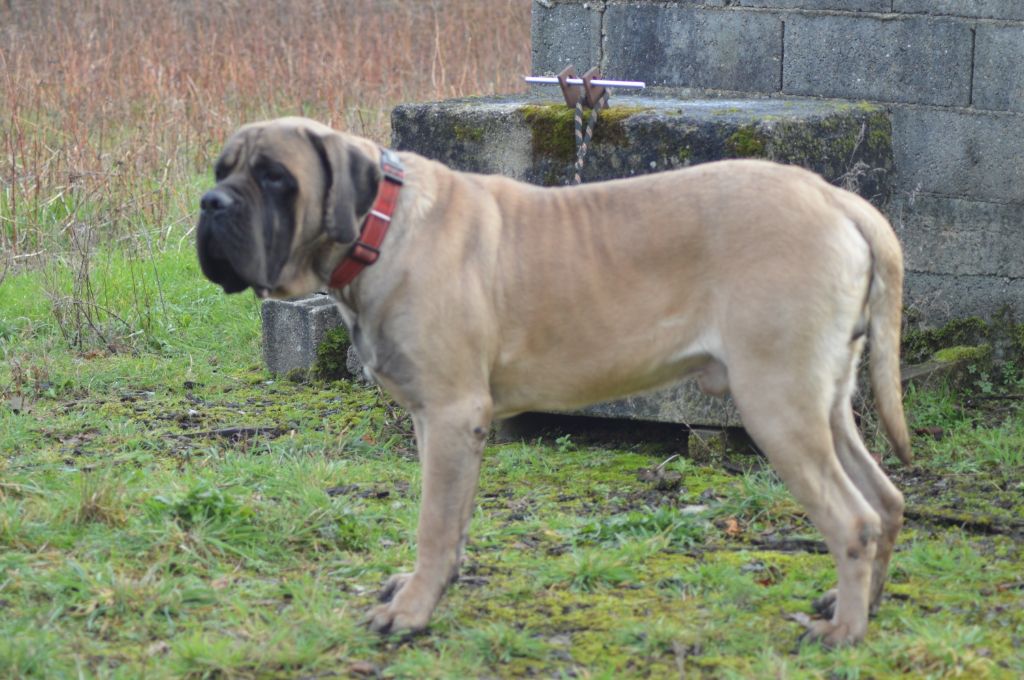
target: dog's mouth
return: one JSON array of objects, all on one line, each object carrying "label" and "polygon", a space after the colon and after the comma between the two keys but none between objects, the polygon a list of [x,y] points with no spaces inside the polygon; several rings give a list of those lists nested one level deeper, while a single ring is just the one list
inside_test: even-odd
[{"label": "dog's mouth", "polygon": [[197,250],[202,272],[210,281],[222,287],[225,293],[230,294],[238,293],[252,287],[257,297],[264,298],[269,296],[269,286],[251,271],[259,255],[248,252],[242,239],[232,237],[230,225],[219,223],[204,214],[200,219],[197,234]]},{"label": "dog's mouth", "polygon": [[[282,288],[280,278],[289,255],[294,227],[291,206],[260,199],[260,195],[250,196],[224,182],[203,196],[196,236],[196,244],[202,272],[210,281],[221,286],[227,294],[239,293],[251,287],[258,298],[265,299],[272,297]],[[249,206],[256,203],[261,209],[254,214]]]}]

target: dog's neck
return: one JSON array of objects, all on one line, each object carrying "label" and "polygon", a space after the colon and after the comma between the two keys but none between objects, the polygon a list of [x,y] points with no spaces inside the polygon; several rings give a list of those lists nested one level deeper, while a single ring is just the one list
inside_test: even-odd
[{"label": "dog's neck", "polygon": [[334,268],[328,283],[332,289],[344,289],[367,267],[373,265],[380,256],[380,249],[388,231],[404,181],[405,171],[404,166],[397,154],[383,147],[380,151],[380,163],[382,178],[378,185],[377,194],[368,214],[364,218],[359,235],[339,264]]}]

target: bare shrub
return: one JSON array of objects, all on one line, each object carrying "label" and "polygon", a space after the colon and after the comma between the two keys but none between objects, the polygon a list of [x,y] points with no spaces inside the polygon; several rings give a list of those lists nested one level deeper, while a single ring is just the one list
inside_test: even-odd
[{"label": "bare shrub", "polygon": [[[517,91],[529,66],[529,0],[226,0],[214,4],[193,0],[8,0],[0,3],[0,279],[21,267],[44,267],[45,287],[66,342],[74,347],[120,351],[151,323],[156,303],[163,304],[159,275],[149,257],[162,249],[188,247],[200,192],[197,182],[228,133],[243,122],[288,114],[306,115],[387,143],[389,110],[398,102]],[[157,300],[140,288],[124,309],[107,303],[96,285],[94,255],[114,249],[128,260],[134,277],[142,272],[157,282]]]},{"label": "bare shrub", "polygon": [[17,254],[52,246],[47,237],[59,234],[71,208],[77,221],[89,221],[105,240],[135,236],[140,228],[152,231],[160,244],[175,225],[191,219],[193,197],[179,193],[182,184],[209,165],[210,155],[231,129],[248,120],[286,114],[302,114],[386,142],[389,109],[399,101],[512,91],[521,88],[520,77],[529,67],[529,0],[333,1],[229,0],[212,5],[194,0],[11,0],[0,7],[0,247]]}]

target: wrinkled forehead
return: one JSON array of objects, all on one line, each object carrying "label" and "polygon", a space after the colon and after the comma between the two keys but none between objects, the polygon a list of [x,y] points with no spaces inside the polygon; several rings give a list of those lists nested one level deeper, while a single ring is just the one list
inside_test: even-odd
[{"label": "wrinkled forehead", "polygon": [[266,123],[253,123],[240,128],[230,137],[217,161],[217,170],[232,170],[253,165],[262,160],[271,160],[290,166],[297,164],[312,151],[309,143],[307,126],[294,121],[285,120]]}]

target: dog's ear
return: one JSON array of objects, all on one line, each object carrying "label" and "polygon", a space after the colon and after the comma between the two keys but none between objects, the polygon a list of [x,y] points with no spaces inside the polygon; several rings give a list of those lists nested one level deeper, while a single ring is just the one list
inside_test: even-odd
[{"label": "dog's ear", "polygon": [[369,211],[375,199],[382,176],[377,159],[367,157],[363,152],[346,143],[342,135],[335,133],[318,134],[311,131],[307,134],[320,160],[324,176],[323,224],[325,230],[332,240],[345,244],[353,243],[359,235],[359,224]]}]

